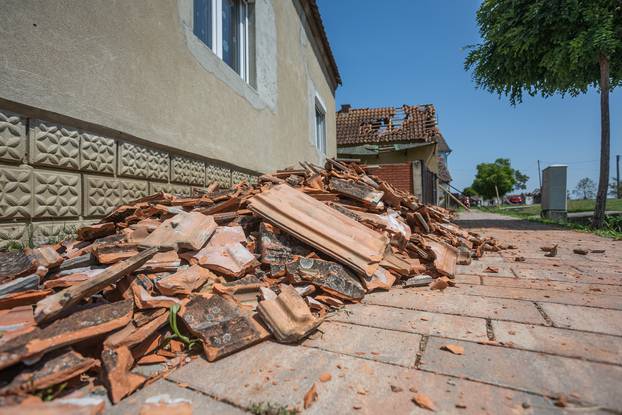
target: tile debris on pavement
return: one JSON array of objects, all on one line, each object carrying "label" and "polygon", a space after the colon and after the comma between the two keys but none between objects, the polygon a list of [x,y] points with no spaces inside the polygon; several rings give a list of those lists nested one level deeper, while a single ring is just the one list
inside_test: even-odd
[{"label": "tile debris on pavement", "polygon": [[[487,252],[505,248],[494,239],[466,231],[451,223],[453,213],[437,206],[423,205],[415,198],[370,175],[365,166],[329,159],[324,167],[301,162],[302,169],[291,168],[260,177],[256,186],[243,182],[227,190],[214,185],[187,198],[161,192],[118,207],[96,224],[78,228],[77,238],[35,248],[0,253],[0,371],[0,407],[20,413],[62,413],[82,404],[80,413],[99,413],[104,409],[99,400],[78,402],[91,396],[84,390],[103,384],[113,404],[202,354],[211,362],[271,338],[281,343],[298,343],[315,331],[332,311],[346,304],[360,302],[368,293],[397,286],[442,289],[452,286],[458,263],[465,264]],[[192,413],[188,402],[163,397],[146,401],[140,413]],[[166,369],[153,375],[134,373],[135,366],[148,363],[164,363]],[[304,407],[312,407],[320,388],[314,384],[304,399]],[[423,408],[434,408],[434,404],[421,394],[412,399]],[[331,377],[324,375],[319,381],[328,382]]]}]

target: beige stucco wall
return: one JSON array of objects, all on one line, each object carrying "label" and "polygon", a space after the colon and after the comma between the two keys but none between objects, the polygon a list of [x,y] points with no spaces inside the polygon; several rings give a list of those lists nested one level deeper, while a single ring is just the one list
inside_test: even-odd
[{"label": "beige stucco wall", "polygon": [[13,241],[38,244],[61,238],[81,225],[96,221],[118,205],[157,191],[188,195],[216,180],[223,188],[242,180],[255,181],[253,175],[292,165],[301,160],[323,163],[323,157],[314,146],[314,106],[317,98],[326,106],[328,156],[335,156],[335,95],[325,76],[292,0],[255,0],[257,23],[257,85],[252,88],[192,34],[192,0],[3,0],[0,25],[0,250]]},{"label": "beige stucco wall", "polygon": [[[258,22],[258,55],[271,55],[263,60],[259,57],[257,90],[246,84],[223,63],[201,62],[196,53],[197,45],[189,35],[188,0],[140,0],[124,1],[102,0],[4,0],[0,20],[0,98],[114,130],[151,144],[230,163],[256,172],[266,172],[303,160],[320,162],[321,158],[312,141],[313,127],[312,99],[316,92],[327,107],[327,155],[335,155],[335,111],[334,94],[324,75],[292,1],[288,0],[258,0],[255,7],[264,20]],[[212,53],[205,47],[204,54]]]}]

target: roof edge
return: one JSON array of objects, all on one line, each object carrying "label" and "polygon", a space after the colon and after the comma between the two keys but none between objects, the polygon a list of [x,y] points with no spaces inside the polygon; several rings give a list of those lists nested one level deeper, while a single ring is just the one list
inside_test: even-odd
[{"label": "roof edge", "polygon": [[316,53],[322,62],[324,67],[327,71],[332,84],[333,90],[336,90],[339,85],[342,85],[342,80],[327,36],[316,0],[293,0],[297,11],[304,13],[304,17],[308,24],[304,26],[310,30],[310,37]]}]

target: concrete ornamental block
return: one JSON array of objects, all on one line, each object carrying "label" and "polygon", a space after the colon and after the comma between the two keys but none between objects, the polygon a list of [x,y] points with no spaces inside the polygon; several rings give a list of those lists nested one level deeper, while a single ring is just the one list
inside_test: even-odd
[{"label": "concrete ornamental block", "polygon": [[169,177],[170,161],[168,153],[158,150],[127,142],[124,142],[119,144],[118,174],[124,176],[132,177],[149,178],[159,180],[168,181]]},{"label": "concrete ornamental block", "polygon": [[161,192],[169,193],[177,195],[187,196],[191,196],[192,192],[191,186],[180,185],[167,183],[160,183],[150,182],[149,184],[150,194]]},{"label": "concrete ornamental block", "polygon": [[152,179],[159,180],[168,181],[170,173],[170,161],[169,154],[165,152],[158,150],[153,149],[149,149],[148,168],[148,177]]},{"label": "concrete ornamental block", "polygon": [[32,243],[36,246],[58,242],[68,238],[75,237],[77,229],[82,226],[80,221],[55,221],[53,222],[37,222],[32,224]]},{"label": "concrete ornamental block", "polygon": [[142,146],[126,142],[121,142],[119,146],[118,168],[117,169],[119,175],[126,176],[148,178],[148,170],[149,152],[147,148]]},{"label": "concrete ornamental block", "polygon": [[247,181],[248,183],[253,184],[257,182],[257,177],[253,175],[246,173],[234,170],[233,172],[232,170],[232,185],[235,185],[243,181]]},{"label": "concrete ornamental block", "polygon": [[25,157],[26,149],[26,120],[17,114],[4,110],[0,110],[0,160],[16,162],[16,161],[20,161]]},{"label": "concrete ornamental block", "polygon": [[228,168],[212,164],[207,164],[206,169],[206,184],[208,185],[213,182],[217,182],[221,187],[227,188],[231,187],[231,170]]},{"label": "concrete ornamental block", "polygon": [[196,184],[203,185],[205,182],[205,164],[200,161],[180,156],[173,156],[171,159],[171,181],[192,184]]},{"label": "concrete ornamental block", "polygon": [[34,196],[33,217],[38,218],[52,218],[75,217],[80,216],[81,212],[81,180],[79,174],[55,172],[51,171],[39,171],[35,170],[33,177],[33,190]]},{"label": "concrete ornamental block", "polygon": [[149,187],[147,181],[122,180],[120,181],[121,199],[121,203],[128,203],[133,200],[148,196],[149,194]]},{"label": "concrete ornamental block", "polygon": [[93,134],[84,132],[80,134],[80,151],[81,169],[86,171],[97,172],[107,174],[115,174],[116,145],[114,140],[109,138],[103,137]]},{"label": "concrete ornamental block", "polygon": [[122,196],[121,183],[118,179],[98,176],[88,176],[84,175],[84,185],[85,201],[84,216],[93,217],[97,217],[106,215],[116,207],[122,203]]},{"label": "concrete ornamental block", "polygon": [[22,246],[26,246],[28,243],[28,229],[29,225],[22,223],[13,223],[11,224],[6,224],[0,225],[0,250],[6,249],[12,242],[21,244]]},{"label": "concrete ornamental block", "polygon": [[13,218],[30,218],[32,214],[32,206],[33,170],[30,168],[0,166],[0,217],[4,219]]},{"label": "concrete ornamental block", "polygon": [[77,170],[80,168],[79,155],[79,134],[77,130],[63,125],[46,122],[39,120],[32,120],[30,131],[30,160],[31,164],[57,167]]}]

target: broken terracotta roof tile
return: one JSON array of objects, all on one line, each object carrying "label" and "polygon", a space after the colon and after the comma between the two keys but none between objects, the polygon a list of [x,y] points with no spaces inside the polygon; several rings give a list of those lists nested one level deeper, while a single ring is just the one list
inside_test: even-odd
[{"label": "broken terracotta roof tile", "polygon": [[145,400],[145,404],[141,407],[139,415],[192,415],[192,405],[191,401],[185,399],[179,398],[172,399],[167,393],[162,395],[152,396]]},{"label": "broken terracotta roof tile", "polygon": [[132,282],[131,288],[135,305],[139,309],[162,308],[167,308],[173,305],[180,303],[180,300],[176,298],[167,296],[153,296],[140,284],[136,282]]},{"label": "broken terracotta roof tile", "polygon": [[102,414],[105,408],[105,399],[95,396],[87,396],[80,398],[62,398],[51,401],[41,402],[43,401],[26,401],[21,404],[13,406],[0,407],[0,415],[16,415],[14,414],[24,415],[98,415]]},{"label": "broken terracotta roof tile", "polygon": [[179,270],[175,273],[158,280],[156,286],[162,295],[177,295],[181,294],[188,295],[199,288],[211,279],[216,280],[217,276],[207,269],[198,265],[194,265],[188,268]]},{"label": "broken terracotta roof tile", "polygon": [[373,291],[377,289],[383,289],[387,290],[391,288],[395,282],[396,278],[390,271],[386,269],[381,266],[379,266],[375,273],[371,276],[361,276],[361,280],[365,288],[368,293]]},{"label": "broken terracotta roof tile", "polygon": [[328,293],[339,298],[349,300],[359,300],[363,298],[365,291],[358,278],[340,264],[334,262],[317,259],[307,258],[302,258],[297,261],[287,265],[288,272],[299,275],[302,279],[311,283]]},{"label": "broken terracotta roof tile", "polygon": [[62,383],[77,376],[98,365],[97,359],[86,358],[74,351],[67,349],[48,357],[47,355],[43,360],[19,373],[8,385],[0,389],[0,394],[14,394],[29,393]]},{"label": "broken terracotta roof tile", "polygon": [[455,248],[447,244],[430,240],[426,240],[427,243],[435,253],[436,257],[434,261],[434,265],[437,271],[443,275],[450,276],[455,276],[458,256],[458,250]]},{"label": "broken terracotta roof tile", "polygon": [[215,283],[212,288],[214,292],[218,293],[223,294],[233,295],[237,293],[252,292],[259,291],[261,287],[265,287],[267,285],[258,279],[255,275],[247,275],[244,277],[233,281],[221,283]]},{"label": "broken terracotta roof tile", "polygon": [[199,264],[211,270],[216,271],[224,275],[234,277],[240,277],[252,269],[259,265],[254,255],[250,251],[238,242],[222,246],[206,247],[193,256]]},{"label": "broken terracotta roof tile", "polygon": [[131,320],[133,305],[131,301],[121,301],[114,303],[92,307],[76,312],[41,329],[37,329],[13,339],[10,343],[0,345],[0,369],[4,368],[41,353],[50,351],[100,335],[125,326]]},{"label": "broken terracotta roof tile", "polygon": [[142,266],[136,272],[148,273],[163,272],[175,272],[181,264],[181,260],[176,251],[172,250],[168,250],[170,251],[158,252]]},{"label": "broken terracotta roof tile", "polygon": [[116,228],[114,223],[110,222],[106,222],[104,223],[91,225],[82,227],[77,230],[77,239],[84,241],[88,241],[98,239],[115,233]]},{"label": "broken terracotta roof tile", "polygon": [[24,306],[19,306],[4,310],[0,310],[0,344],[6,343],[11,339],[15,337],[26,333],[35,329],[36,325],[34,318],[32,307],[28,305]]},{"label": "broken terracotta roof tile", "polygon": [[38,302],[35,311],[35,318],[39,323],[51,320],[70,307],[82,299],[98,292],[104,288],[118,281],[126,275],[136,270],[152,257],[157,251],[155,247],[144,251],[133,257],[121,262],[115,264],[96,276],[81,283],[65,289],[55,294],[49,296]]},{"label": "broken terracotta roof tile", "polygon": [[252,317],[231,302],[216,294],[207,298],[200,295],[192,295],[190,301],[181,312],[181,316],[189,330],[203,342],[204,351],[208,361],[213,361],[252,345],[266,339],[269,335],[268,331]]},{"label": "broken terracotta roof tile", "polygon": [[138,247],[136,244],[122,243],[107,243],[105,244],[99,244],[93,248],[92,253],[100,264],[113,264],[132,257],[139,253]]},{"label": "broken terracotta roof tile", "polygon": [[31,274],[35,272],[38,266],[36,259],[29,255],[23,250],[0,252],[0,283],[8,282],[13,279]]},{"label": "broken terracotta roof tile", "polygon": [[36,290],[39,286],[40,277],[36,274],[32,274],[27,276],[17,278],[4,283],[0,285],[0,297],[8,294],[25,291],[32,290]]},{"label": "broken terracotta roof tile", "polygon": [[298,341],[305,337],[321,323],[321,320],[314,317],[305,301],[296,290],[291,285],[281,284],[279,287],[281,292],[275,299],[259,301],[258,312],[261,317],[277,340],[284,343],[290,343]]},{"label": "broken terracotta roof tile", "polygon": [[156,247],[161,249],[188,250],[198,250],[202,248],[216,229],[217,225],[213,218],[198,212],[187,213],[183,212],[178,214],[171,218],[166,220],[148,236],[141,242],[141,246],[150,247]]},{"label": "broken terracotta roof tile", "polygon": [[253,197],[250,201],[250,209],[296,237],[357,271],[370,275],[374,273],[384,254],[388,241],[386,237],[370,229],[309,196],[286,185],[278,185]]},{"label": "broken terracotta roof tile", "polygon": [[104,372],[104,382],[106,383],[110,398],[113,403],[117,403],[124,397],[130,394],[137,389],[146,381],[146,377],[130,372],[135,360],[127,347],[120,347],[115,349],[104,349],[101,356]]},{"label": "broken terracotta roof tile", "polygon": [[35,304],[44,299],[48,296],[54,292],[48,289],[44,289],[42,290],[31,290],[16,292],[4,295],[0,297],[0,310],[9,309],[15,307],[28,305]]}]

